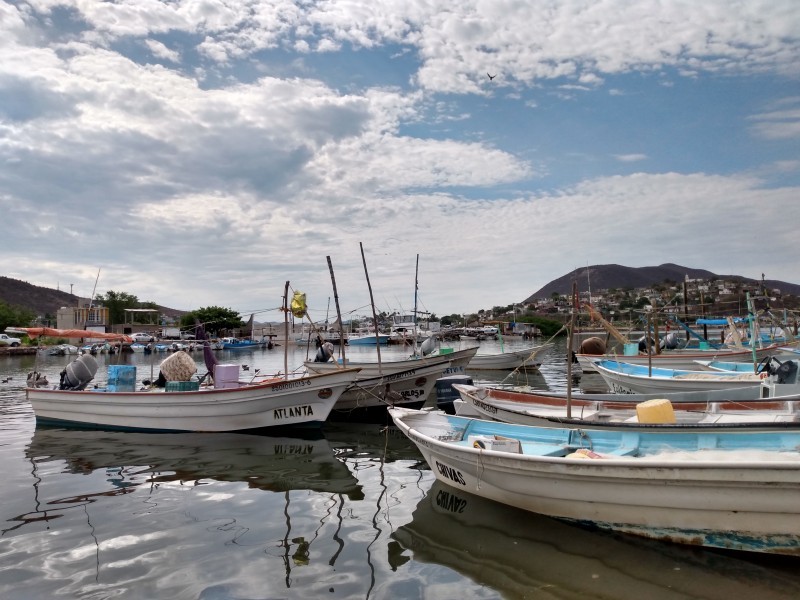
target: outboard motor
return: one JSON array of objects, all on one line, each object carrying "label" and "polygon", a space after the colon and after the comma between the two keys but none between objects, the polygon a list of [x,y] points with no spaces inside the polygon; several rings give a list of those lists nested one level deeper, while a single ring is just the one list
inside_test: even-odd
[{"label": "outboard motor", "polygon": [[649,344],[650,353],[653,353],[655,350],[655,341],[651,338],[649,338],[649,343],[647,336],[642,336],[638,342],[638,348],[639,352],[648,353],[648,342]]},{"label": "outboard motor", "polygon": [[794,360],[787,360],[780,365],[775,371],[775,375],[779,384],[798,384],[798,363]]},{"label": "outboard motor", "polygon": [[61,372],[59,390],[83,390],[93,378],[98,368],[98,365],[94,357],[89,354],[85,354],[80,356],[74,361],[68,364],[65,369]]},{"label": "outboard motor", "polygon": [[317,352],[315,357],[314,362],[328,362],[334,353],[334,348],[332,342],[326,342],[320,346]]},{"label": "outboard motor", "polygon": [[673,350],[678,349],[683,347],[682,341],[679,335],[673,332],[667,334],[661,339],[660,344],[661,349]]}]

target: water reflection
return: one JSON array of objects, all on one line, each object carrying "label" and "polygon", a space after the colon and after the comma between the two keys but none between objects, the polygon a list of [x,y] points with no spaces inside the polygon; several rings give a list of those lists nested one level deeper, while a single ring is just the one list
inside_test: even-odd
[{"label": "water reflection", "polygon": [[274,491],[301,489],[345,494],[352,499],[363,498],[357,481],[344,464],[335,457],[331,445],[319,431],[311,431],[306,434],[299,430],[291,435],[256,435],[232,433],[146,433],[52,428],[37,426],[25,455],[35,464],[58,460],[65,462],[66,472],[85,473],[105,468],[109,484],[118,490],[131,486],[176,481],[200,485],[206,479],[230,482],[245,482],[249,488]]},{"label": "water reflection", "polygon": [[800,578],[793,569],[784,573],[741,555],[713,552],[585,529],[490,501],[452,488],[436,481],[414,510],[411,522],[394,532],[392,537],[413,554],[413,560],[445,566],[508,597],[527,597],[537,591],[549,597],[564,598],[606,597],[632,600],[681,597],[722,599],[751,597],[768,598],[800,597]]}]

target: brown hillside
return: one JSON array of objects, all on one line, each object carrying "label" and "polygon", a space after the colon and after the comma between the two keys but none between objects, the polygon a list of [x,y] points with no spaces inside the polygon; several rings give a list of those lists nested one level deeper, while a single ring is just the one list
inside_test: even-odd
[{"label": "brown hillside", "polygon": [[[34,285],[16,279],[0,276],[0,300],[10,305],[25,308],[33,311],[40,316],[50,315],[54,317],[59,308],[67,306],[77,306],[79,301],[78,296],[62,291]],[[159,306],[159,310],[164,314],[170,316],[180,316],[188,312],[170,308]]]}]

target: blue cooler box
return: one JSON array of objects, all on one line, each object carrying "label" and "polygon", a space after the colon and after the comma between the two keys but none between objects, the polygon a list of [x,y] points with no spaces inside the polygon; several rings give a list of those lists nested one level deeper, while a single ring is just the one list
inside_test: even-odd
[{"label": "blue cooler box", "polygon": [[130,365],[108,365],[108,374],[107,391],[112,392],[132,392],[136,391],[136,366]]}]

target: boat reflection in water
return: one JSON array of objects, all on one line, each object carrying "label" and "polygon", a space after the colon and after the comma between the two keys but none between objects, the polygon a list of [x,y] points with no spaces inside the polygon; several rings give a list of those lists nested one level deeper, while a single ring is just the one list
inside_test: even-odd
[{"label": "boat reflection in water", "polygon": [[[103,590],[111,596],[132,584],[139,587],[143,597],[161,597],[157,587],[168,581],[174,554],[198,570],[192,577],[214,581],[229,576],[228,570],[248,568],[223,562],[207,563],[210,546],[222,544],[248,549],[277,562],[271,573],[277,586],[287,589],[292,586],[296,568],[310,565],[313,543],[322,544],[326,563],[334,565],[345,542],[322,540],[323,531],[341,531],[344,505],[364,499],[363,487],[320,432],[304,437],[227,433],[149,433],[50,428],[39,426],[24,452],[32,467],[33,493],[24,512],[6,520],[0,533],[7,539],[38,539],[49,545],[54,579],[41,581],[38,588],[54,595],[71,593],[95,582],[116,582]],[[31,553],[24,571],[33,573],[35,557]],[[198,595],[218,593],[215,585],[198,591]],[[321,514],[312,509],[320,504],[326,508]]]},{"label": "boat reflection in water", "polygon": [[413,560],[445,566],[477,582],[490,587],[504,597],[605,598],[640,600],[644,598],[735,598],[758,597],[763,599],[800,597],[800,580],[793,567],[781,573],[780,566],[795,564],[783,557],[770,557],[768,561],[730,552],[714,552],[587,529],[490,501],[434,481],[428,495],[419,502],[410,522],[391,534],[402,547],[413,553]]},{"label": "boat reflection in water", "polygon": [[[262,435],[230,433],[149,433],[51,428],[38,426],[25,453],[35,463],[63,460],[71,472],[84,473],[102,469],[117,469],[121,479],[115,484],[123,487],[169,481],[200,482],[205,479],[229,482],[244,482],[251,488],[271,491],[308,490],[344,494],[355,501],[363,498],[358,482],[345,465],[335,457],[328,441],[320,432],[310,431],[306,434],[293,431],[291,436]],[[136,474],[134,478],[125,478],[124,473]]]}]

